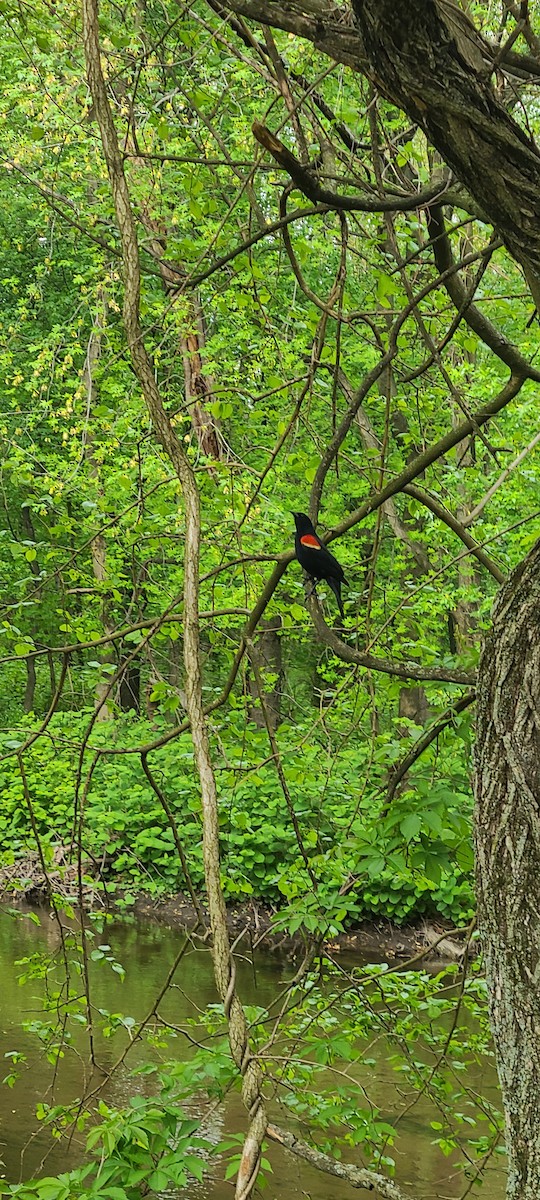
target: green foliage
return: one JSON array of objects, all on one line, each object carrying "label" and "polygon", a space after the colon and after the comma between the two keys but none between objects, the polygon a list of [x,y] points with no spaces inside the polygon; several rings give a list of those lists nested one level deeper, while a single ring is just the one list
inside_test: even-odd
[{"label": "green foliage", "polygon": [[[445,1120],[431,1125],[435,1143],[445,1156],[450,1148],[465,1147],[468,1158],[480,1164],[486,1150],[493,1150],[501,1135],[502,1118],[496,1107],[471,1084],[468,1072],[491,1056],[485,985],[479,961],[474,960],[460,985],[456,965],[438,974],[389,967],[386,963],[354,968],[320,966],[290,993],[290,1006],[282,1023],[276,1055],[268,1044],[268,1011],[253,1007],[247,1010],[252,1044],[259,1053],[282,1108],[308,1128],[317,1147],[339,1158],[343,1150],[355,1148],[370,1165],[394,1174],[394,1153],[400,1154],[400,1101],[394,1114],[388,1100],[386,1114],[372,1097],[372,1085],[379,1062],[391,1063],[399,1096],[407,1095],[407,1112],[421,1098],[428,1098]],[[222,1006],[209,1006],[202,1021],[211,1045],[199,1047],[190,1062],[167,1065],[181,1091],[203,1086],[213,1096],[223,1096],[233,1083]],[[234,1150],[240,1139],[232,1136],[215,1148],[218,1152]],[[225,1173],[232,1176],[238,1161],[233,1153]]]},{"label": "green foliage", "polygon": [[[80,1167],[54,1177],[48,1177],[26,1184],[7,1184],[0,1181],[0,1195],[17,1197],[21,1200],[137,1200],[150,1192],[162,1192],[172,1187],[184,1188],[193,1177],[199,1181],[203,1178],[204,1160],[194,1151],[209,1148],[207,1140],[194,1136],[200,1122],[185,1117],[176,1103],[163,1091],[160,1095],[150,1098],[134,1095],[124,1109],[113,1109],[101,1100],[97,1107],[97,1121],[86,1135],[86,1150],[90,1160]],[[72,1118],[67,1107],[39,1104],[37,1117],[48,1125],[62,1126]],[[84,1128],[87,1118],[79,1118],[79,1126]]]},{"label": "green foliage", "polygon": [[[540,465],[536,392],[526,385],[496,420],[416,472],[428,499],[401,490],[382,507],[377,492],[499,391],[507,369],[468,326],[468,305],[453,309],[440,278],[425,209],[381,214],[375,201],[379,186],[393,196],[431,181],[432,155],[424,135],[358,71],[337,70],[306,40],[275,30],[275,49],[241,35],[210,7],[102,3],[99,14],[102,62],[139,244],[141,331],[166,413],[195,474],[202,524],[199,577],[202,686],[218,792],[222,890],[226,899],[271,905],[277,929],[323,942],[366,920],[412,921],[433,915],[463,925],[473,910],[469,716],[451,718],[391,791],[393,773],[424,733],[463,693],[455,678],[472,680],[497,581],[429,505],[434,499],[468,527],[505,574],[536,539]],[[25,896],[45,865],[51,894],[69,926],[63,945],[68,983],[48,956],[30,952],[19,963],[21,981],[46,990],[43,1008],[26,1023],[55,1071],[88,1020],[83,946],[73,929],[78,853],[84,878],[127,905],[143,890],[153,895],[204,888],[200,792],[186,714],[183,664],[185,497],[141,396],[123,318],[126,271],[86,68],[79,10],[65,0],[23,6],[0,0],[2,168],[0,172],[0,594],[0,860]],[[353,1146],[369,1162],[392,1171],[397,1127],[374,1099],[359,1102],[353,1071],[369,1065],[369,1046],[381,1039],[400,1079],[435,1105],[434,1140],[446,1155],[465,1137],[470,1155],[487,1153],[497,1138],[497,1118],[454,1079],[444,1062],[453,980],[377,969],[349,978],[343,995],[333,975],[309,979],[284,1009],[281,1052],[264,1060],[269,1014],[251,1013],[251,1034],[281,1100],[330,1150]],[[177,1089],[118,1111],[103,1106],[88,1136],[89,1163],[60,1177],[0,1188],[22,1200],[124,1200],[182,1185],[201,1170],[189,1147],[193,1131],[175,1102],[199,1091],[220,1098],[236,1080],[218,1007],[199,1018],[214,1041],[173,1073]],[[474,213],[445,206],[449,245],[474,303],[494,321],[498,341],[535,360],[537,335],[521,274]],[[348,580],[342,658],[314,633],[296,562],[269,588],[277,557],[292,546],[291,511],[319,502],[321,529],[351,523],[335,546]],[[365,188],[374,210],[347,214],[311,204],[252,136],[252,122],[265,120],[323,185],[348,193]],[[452,1067],[458,1081],[476,1054],[489,1054],[477,975],[464,987],[463,1004],[476,1032],[458,1021],[451,1031]],[[85,948],[92,969],[124,973],[105,930],[92,923]],[[244,650],[246,622],[264,596],[264,618],[247,626],[260,662],[267,703],[261,701]],[[100,1011],[103,1037],[134,1032],[130,1015]],[[396,355],[373,387],[363,383],[391,344]],[[39,1111],[55,1133],[67,1128],[67,1108]],[[6,1060],[6,1086],[14,1086],[24,1057],[15,1049]],[[332,597],[322,585],[318,592],[328,624],[336,617]],[[272,737],[266,731],[270,699],[281,718]],[[350,650],[370,655],[368,669],[348,661]],[[482,27],[487,33],[498,17],[482,6]],[[336,455],[327,453],[341,427],[345,435]],[[526,134],[533,137],[537,116],[532,105]],[[263,624],[274,620],[274,645]],[[284,204],[291,221],[283,239]]]},{"label": "green foliage", "polygon": [[[470,832],[471,800],[466,769],[454,737],[423,758],[409,778],[409,784],[384,812],[384,763],[399,751],[401,742],[382,737],[377,754],[383,770],[369,764],[368,749],[355,742],[337,752],[339,727],[332,740],[313,739],[309,725],[283,725],[277,734],[300,841],[300,847],[274,764],[266,759],[266,734],[251,727],[249,741],[238,743],[238,709],[233,707],[229,723],[223,722],[216,754],[220,795],[220,834],[224,894],[229,901],[249,897],[282,907],[277,927],[335,933],[369,916],[383,916],[400,922],[433,912],[459,923],[470,918],[472,901]],[[143,771],[138,754],[117,753],[156,734],[154,725],[124,718],[111,729],[95,726],[86,753],[100,752],[82,812],[82,854],[91,875],[99,864],[106,889],[113,893],[117,888],[162,893],[185,889],[186,884],[169,818]],[[0,854],[7,865],[35,847],[34,831],[38,832],[45,861],[54,868],[55,847],[73,845],[73,818],[80,743],[89,714],[55,715],[44,738],[25,754],[25,774],[34,817],[31,823],[16,756],[0,761]],[[200,804],[190,736],[184,733],[160,750],[153,765],[154,776],[167,803],[185,854],[191,882],[199,891],[204,885]],[[13,738],[4,738],[4,749],[9,752]],[[306,865],[318,882],[314,889]]]},{"label": "green foliage", "polygon": [[[35,824],[47,862],[77,834],[90,871],[100,864],[109,890],[163,892],[185,888],[176,835],[134,752],[183,722],[182,621],[184,502],[175,472],[156,442],[132,371],[122,321],[123,287],[110,187],[86,88],[82,40],[68,3],[22,13],[8,5],[0,13],[5,69],[0,115],[6,168],[0,181],[0,362],[4,400],[1,417],[0,586],[5,603],[0,620],[0,716],[6,753],[35,729],[55,696],[56,717],[23,757]],[[424,217],[413,211],[396,217],[390,248],[375,211],[349,224],[346,248],[336,212],[304,214],[290,225],[295,271],[273,226],[281,175],[274,163],[255,153],[250,124],[268,108],[268,83],[257,61],[225,44],[217,16],[195,10],[172,20],[160,8],[119,10],[100,4],[100,28],[109,80],[122,79],[123,99],[111,94],[141,248],[141,320],[162,398],[195,471],[203,523],[200,571],[204,697],[210,707],[223,695],[247,614],[260,597],[276,554],[293,544],[290,510],[304,507],[326,448],[344,416],[352,393],[387,345],[389,324],[426,279],[434,289],[400,328],[389,403],[383,389],[371,388],[324,485],[320,524],[339,523],[452,425],[447,377],[426,366],[420,316],[434,344],[444,344],[448,326],[447,296],[436,280]],[[223,892],[230,901],[254,898],[284,909],[280,920],[290,929],[339,930],[372,915],[406,921],[431,912],[459,922],[471,914],[470,792],[468,746],[460,718],[411,770],[387,812],[383,797],[391,771],[418,732],[399,712],[405,681],[353,670],[312,638],[298,564],[289,566],[265,612],[278,620],[281,662],[266,664],[264,686],[278,689],[282,722],[277,734],[290,800],[280,786],[249,673],[237,677],[224,706],[212,710],[210,733],[219,789]],[[340,539],[338,552],[349,580],[345,641],[378,657],[471,671],[496,583],[460,557],[454,532],[415,497],[398,494],[390,511],[372,513]],[[276,34],[285,69],[316,82],[321,139],[333,143],[344,121],[361,146],[373,140],[365,80],[350,74],[343,88],[310,46]],[[189,735],[184,731],[148,759],[172,812],[193,885],[202,890],[201,816]],[[492,539],[504,566],[516,562],[536,535],[528,523],[511,528],[537,502],[539,461],[532,453],[478,515],[478,538]],[[455,513],[472,507],[501,473],[490,443],[447,455],[423,473],[422,484]],[[481,277],[491,316],[526,355],[535,347],[515,268],[500,249]],[[448,371],[469,412],[500,387],[501,368],[462,320],[455,331]],[[13,757],[0,764],[0,851],[6,864],[36,847],[18,768]],[[420,187],[431,170],[425,143],[381,100],[377,118],[389,133],[399,189],[407,171]],[[227,452],[210,462],[186,399],[186,339],[197,336],[200,358],[197,384]],[[534,398],[525,392],[498,417],[498,437],[510,457],[537,431]],[[133,688],[149,707],[149,720],[125,717],[136,698],[120,694],[115,676],[130,655],[141,674]],[[164,286],[156,254],[191,276],[181,293]],[[434,716],[460,693],[443,683],[425,685]],[[314,297],[331,296],[339,270],[341,319],[324,319]],[[97,692],[109,681],[111,721],[89,726]],[[473,249],[483,247],[484,228],[471,224],[467,234]],[[82,803],[93,749],[101,753]],[[267,225],[272,231],[246,248],[242,242]],[[462,629],[457,650],[448,634],[448,621]],[[458,255],[461,218],[448,234]],[[132,79],[137,78],[136,104],[127,98]],[[56,696],[63,661],[67,678]]]},{"label": "green foliage", "polygon": [[[304,1051],[301,1073],[296,1089],[284,1089],[284,1102],[301,1118],[323,1131],[322,1144],[328,1151],[337,1144],[362,1147],[363,1154],[379,1168],[393,1169],[393,1157],[387,1152],[399,1139],[398,1131],[371,1102],[365,1106],[358,1103],[357,1075],[376,1068],[378,1054],[389,1056],[402,1087],[437,1098],[442,1107],[452,1097],[453,1118],[448,1121],[453,1137],[471,1139],[471,1145],[479,1133],[491,1138],[500,1136],[501,1118],[467,1083],[466,1068],[491,1050],[485,1002],[485,985],[476,965],[465,983],[458,1016],[449,1034],[449,1019],[456,1009],[452,982],[458,968],[448,968],[440,975],[411,971],[396,972],[384,964],[354,969],[347,977],[348,986],[341,993],[333,991],[344,973],[338,968],[325,974],[326,992],[314,988],[303,996],[301,1015],[290,1018],[288,1036],[301,1035]],[[329,1005],[328,992],[334,997]],[[351,1078],[344,1077],[343,1067]]]}]

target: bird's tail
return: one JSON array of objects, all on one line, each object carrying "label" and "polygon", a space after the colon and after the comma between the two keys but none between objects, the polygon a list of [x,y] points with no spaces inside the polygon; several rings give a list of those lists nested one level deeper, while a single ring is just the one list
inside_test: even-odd
[{"label": "bird's tail", "polygon": [[329,585],[334,593],[337,601],[342,621],[345,616],[341,593],[341,582],[330,577],[328,580]]}]

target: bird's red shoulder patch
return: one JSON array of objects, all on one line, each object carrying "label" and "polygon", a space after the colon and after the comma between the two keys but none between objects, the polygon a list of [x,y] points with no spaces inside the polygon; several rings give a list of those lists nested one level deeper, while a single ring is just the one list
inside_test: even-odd
[{"label": "bird's red shoulder patch", "polygon": [[300,541],[302,545],[307,547],[312,548],[319,550],[322,549],[319,541],[315,535],[309,533],[300,537]]}]

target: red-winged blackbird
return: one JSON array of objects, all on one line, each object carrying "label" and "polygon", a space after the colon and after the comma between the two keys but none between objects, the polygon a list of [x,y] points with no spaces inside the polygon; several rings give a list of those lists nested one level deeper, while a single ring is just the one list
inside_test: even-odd
[{"label": "red-winged blackbird", "polygon": [[336,597],[342,619],[344,617],[344,611],[341,595],[341,582],[347,583],[341,564],[326,547],[316,533],[313,524],[307,515],[299,512],[292,512],[296,525],[295,548],[296,558],[313,582],[314,591],[318,580],[326,580]]}]

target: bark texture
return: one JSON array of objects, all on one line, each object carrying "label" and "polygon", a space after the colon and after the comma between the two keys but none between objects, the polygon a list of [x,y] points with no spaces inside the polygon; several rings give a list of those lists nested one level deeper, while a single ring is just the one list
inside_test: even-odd
[{"label": "bark texture", "polygon": [[[255,664],[264,688],[264,700],[267,718],[274,733],[281,722],[281,701],[283,677],[283,670],[281,646],[281,616],[277,615],[259,621],[259,635],[253,644],[250,657]],[[248,691],[253,701],[249,709],[249,716],[259,728],[265,728],[265,717],[261,704],[257,679],[252,672],[247,679]],[[272,683],[268,686],[267,677],[270,676]]]},{"label": "bark texture", "polygon": [[492,222],[513,256],[522,264],[536,304],[540,309],[540,153],[535,144],[505,108],[494,86],[495,66],[519,78],[537,78],[539,66],[532,58],[509,51],[500,60],[500,48],[486,41],[463,10],[451,0],[352,0],[353,21],[350,8],[326,5],[319,0],[294,0],[289,5],[271,0],[229,0],[225,5],[213,4],[216,11],[233,12],[304,37],[329,56],[361,72],[369,72],[375,85],[424,129],[426,135],[474,199],[485,219]]},{"label": "bark texture", "polygon": [[509,1164],[507,1200],[537,1200],[540,1193],[540,898],[540,541],[503,587],[494,608],[492,628],[486,640],[479,671],[476,758],[476,812],[477,892],[480,928],[486,963],[491,1020],[504,1103]]},{"label": "bark texture", "polygon": [[[199,295],[193,292],[189,300],[189,307],[183,330],[179,336],[184,370],[186,405],[191,417],[192,427],[202,453],[211,459],[218,460],[223,457],[219,423],[212,415],[209,406],[213,399],[214,385],[204,368],[204,353],[206,337],[203,310]],[[152,216],[145,207],[142,212],[143,223],[150,236],[149,249],[156,259],[166,293],[172,296],[178,288],[179,272],[168,265],[164,257],[167,251],[167,236],[165,223],[160,219]]]},{"label": "bark texture", "polygon": [[205,341],[205,331],[202,307],[198,298],[191,300],[188,327],[182,335],[181,340],[184,370],[186,403],[190,412],[192,424],[200,449],[205,456],[217,460],[223,457],[220,437],[219,424],[212,415],[209,407],[213,394],[213,382],[208,377],[204,367],[203,360]]},{"label": "bark texture", "polygon": [[[96,456],[92,424],[93,410],[97,401],[95,378],[95,370],[101,355],[101,345],[105,319],[105,294],[100,291],[98,312],[88,342],[82,380],[86,396],[87,422],[84,450],[90,477],[94,482],[99,499],[103,500],[102,464]],[[91,541],[91,553],[93,573],[98,586],[100,618],[104,634],[108,637],[114,633],[115,625],[110,610],[110,592],[107,587],[109,580],[107,558],[107,542],[103,533],[97,533]],[[101,722],[110,720],[113,714],[107,703],[111,694],[110,671],[114,670],[115,656],[112,642],[99,651],[99,659],[105,670],[96,683],[96,721]]]},{"label": "bark texture", "polygon": [[464,12],[448,0],[353,0],[353,7],[375,84],[419,125],[492,222],[514,257],[523,265],[536,303],[540,304],[540,153],[530,138],[502,106],[492,84],[486,43]]},{"label": "bark texture", "polygon": [[296,34],[312,42],[317,49],[344,64],[356,70],[365,68],[366,64],[361,39],[352,19],[349,9],[331,5],[322,0],[249,0],[235,0],[223,4],[211,1],[215,11],[224,15],[231,11],[272,27]]},{"label": "bark texture", "polygon": [[213,942],[212,948],[215,979],[228,1023],[231,1054],[242,1078],[242,1099],[250,1117],[236,1180],[235,1200],[249,1200],[260,1168],[262,1144],[267,1124],[260,1064],[251,1051],[248,1024],[236,987],[235,965],[229,941],[224,900],[220,879],[218,800],[202,697],[201,661],[199,629],[199,570],[201,531],[199,494],[193,470],[163,404],[140,320],[140,292],[141,284],[137,230],[117,134],[101,64],[97,0],[83,0],[83,31],[86,68],[111,186],[117,224],[121,236],[124,286],[123,322],[132,362],[156,435],[173,465],[182,486],[185,509],[184,592],[184,661],[186,681],[186,702],[200,787],[203,822],[203,857]]}]

